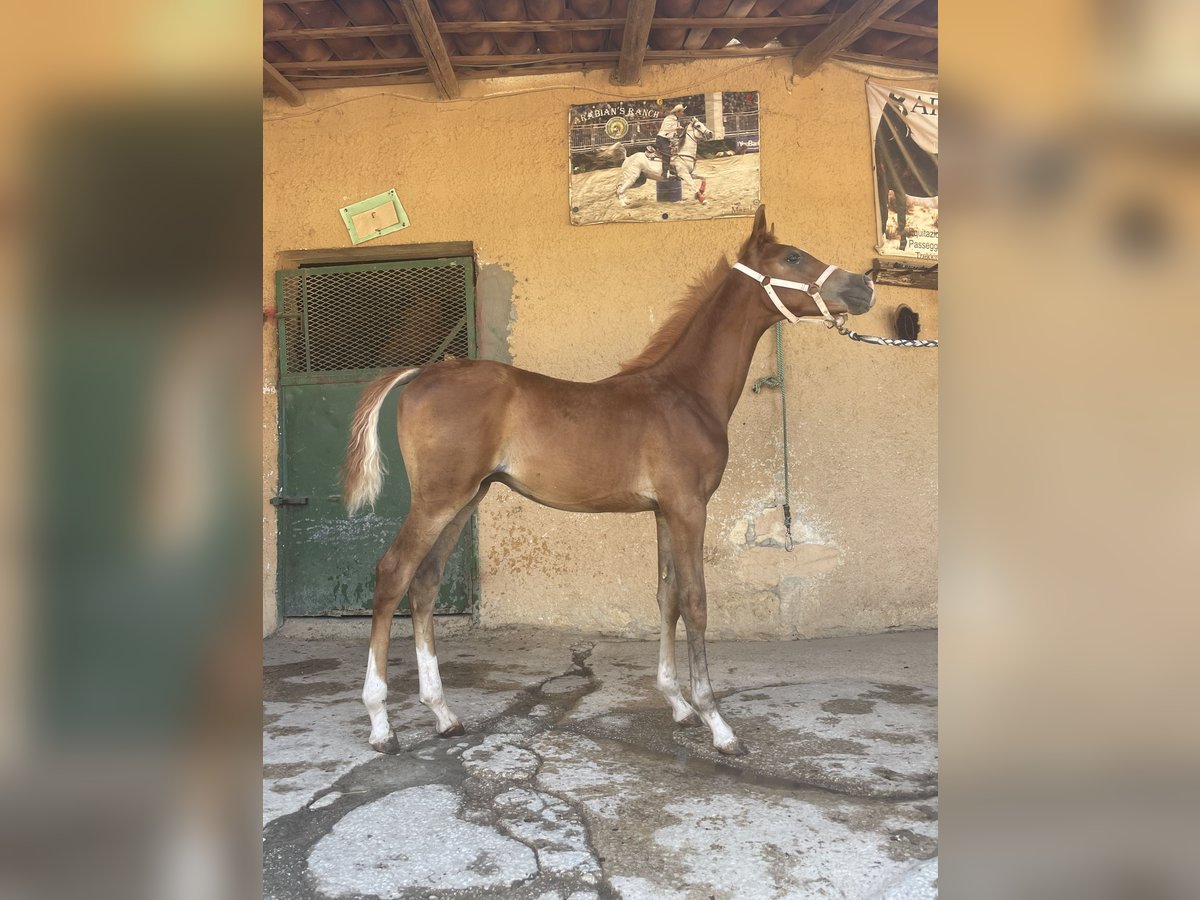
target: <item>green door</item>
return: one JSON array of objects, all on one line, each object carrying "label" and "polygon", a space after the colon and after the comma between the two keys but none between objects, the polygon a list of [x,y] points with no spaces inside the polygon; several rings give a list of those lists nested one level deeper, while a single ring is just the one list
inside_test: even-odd
[{"label": "green door", "polygon": [[[345,451],[353,408],[366,382],[390,368],[430,363],[449,356],[472,358],[476,355],[473,266],[470,258],[443,259],[302,268],[277,272],[280,348],[280,495],[274,500],[279,512],[279,591],[285,616],[364,614],[371,610],[375,564],[393,539],[410,507],[410,491],[396,438],[395,400],[402,387],[391,394],[380,412],[379,435],[389,472],[374,510],[348,517],[340,497],[339,471]],[[457,614],[475,606],[477,599],[477,530],[472,518],[449,561],[435,612]],[[409,614],[407,597],[399,613]]]}]

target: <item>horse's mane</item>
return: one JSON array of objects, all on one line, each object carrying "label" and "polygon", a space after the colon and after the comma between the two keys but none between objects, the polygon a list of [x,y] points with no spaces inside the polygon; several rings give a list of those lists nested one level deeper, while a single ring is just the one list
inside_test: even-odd
[{"label": "horse's mane", "polygon": [[713,294],[730,269],[729,264],[723,256],[707,274],[702,276],[690,286],[687,292],[675,305],[667,320],[657,330],[641,353],[636,357],[622,364],[618,373],[625,373],[647,368],[663,358],[692,318],[698,307]]}]

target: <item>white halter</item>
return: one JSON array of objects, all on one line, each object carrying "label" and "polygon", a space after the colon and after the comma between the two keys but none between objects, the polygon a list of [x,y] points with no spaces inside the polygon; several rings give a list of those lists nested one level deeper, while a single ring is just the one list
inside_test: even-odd
[{"label": "white halter", "polygon": [[[837,267],[830,264],[824,271],[811,285],[798,282],[778,279],[766,276],[739,262],[732,266],[754,279],[762,285],[776,309],[792,324],[802,321],[826,323],[828,327],[833,327],[845,320],[844,316],[835,317],[829,311],[821,295],[820,290],[827,278]],[[783,304],[774,289],[775,285],[802,291],[812,296],[821,313],[821,317],[809,316],[796,316]]]}]

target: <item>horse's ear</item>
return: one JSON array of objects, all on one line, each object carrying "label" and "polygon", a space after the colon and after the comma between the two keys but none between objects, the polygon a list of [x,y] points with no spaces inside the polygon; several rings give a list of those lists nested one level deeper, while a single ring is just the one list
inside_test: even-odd
[{"label": "horse's ear", "polygon": [[768,230],[766,222],[765,205],[760,205],[755,214],[752,230],[739,252],[739,259],[747,258],[754,251],[768,240]]},{"label": "horse's ear", "polygon": [[751,238],[756,241],[761,242],[767,233],[768,230],[765,209],[765,204],[760,204],[756,212],[751,234]]}]

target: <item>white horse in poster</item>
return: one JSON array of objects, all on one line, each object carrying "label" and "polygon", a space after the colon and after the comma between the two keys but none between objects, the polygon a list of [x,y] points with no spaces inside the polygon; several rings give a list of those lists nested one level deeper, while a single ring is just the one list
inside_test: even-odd
[{"label": "white horse in poster", "polygon": [[[699,119],[693,119],[684,129],[681,149],[672,156],[672,168],[682,181],[687,192],[702,204],[707,202],[704,194],[707,182],[703,180],[698,186],[692,176],[695,172],[698,141],[714,138],[713,132]],[[638,152],[627,157],[621,168],[620,180],[616,189],[616,196],[622,207],[630,206],[624,195],[630,188],[644,184],[648,178],[657,181],[665,180],[661,160],[657,155],[651,156],[644,152]]]}]

